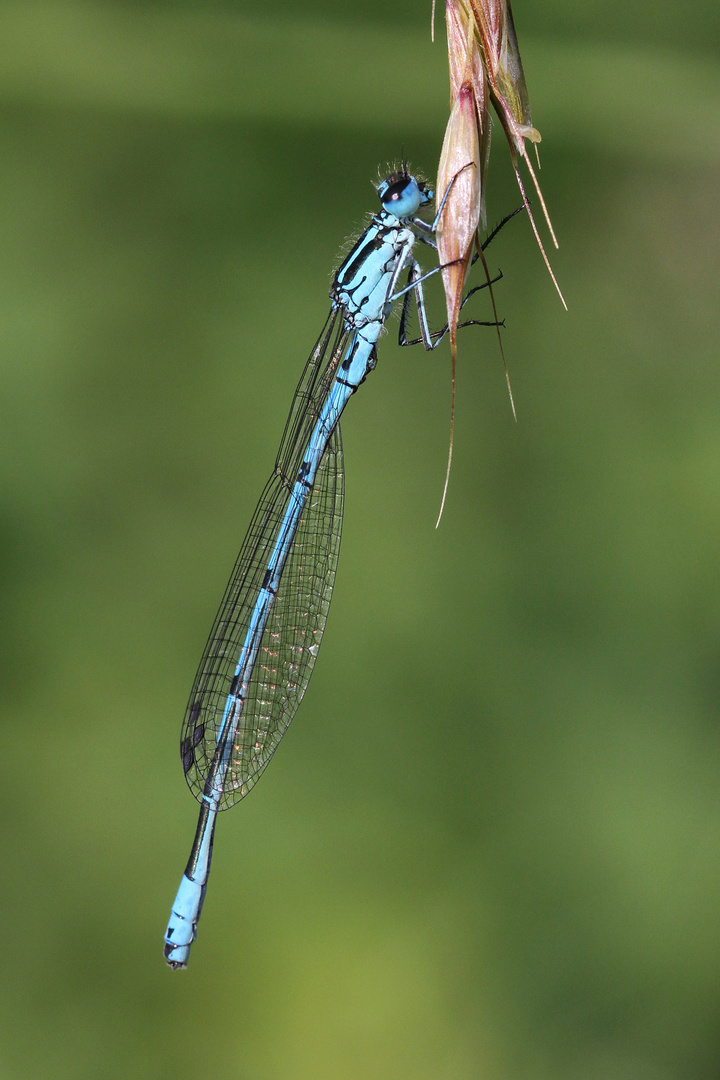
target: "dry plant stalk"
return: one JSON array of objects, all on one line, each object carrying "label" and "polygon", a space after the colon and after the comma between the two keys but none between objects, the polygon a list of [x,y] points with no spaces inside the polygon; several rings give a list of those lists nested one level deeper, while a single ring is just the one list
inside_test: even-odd
[{"label": "dry plant stalk", "polygon": [[453,356],[456,352],[456,332],[464,282],[474,245],[479,252],[477,233],[479,223],[485,224],[484,183],[490,148],[490,103],[494,107],[507,137],[513,166],[524,204],[543,258],[563,304],[565,303],[543,247],[519,171],[519,159],[523,160],[529,172],[554,245],[557,243],[541,191],[525,145],[526,138],[536,145],[542,138],[532,124],[528,95],[509,0],[445,0],[452,105],[439,165],[437,186],[438,198],[442,201],[452,183],[437,229],[438,250],[441,264],[453,263],[443,271]]}]

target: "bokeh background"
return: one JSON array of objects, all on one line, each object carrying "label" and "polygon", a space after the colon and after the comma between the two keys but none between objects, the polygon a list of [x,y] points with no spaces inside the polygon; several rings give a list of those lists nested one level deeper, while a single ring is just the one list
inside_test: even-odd
[{"label": "bokeh background", "polygon": [[[186,696],[219,598],[275,453],[293,390],[328,308],[327,287],[341,247],[376,205],[371,180],[401,153],[432,177],[447,117],[448,87],[441,9],[432,46],[429,3],[233,0],[212,2],[5,0],[0,5],[0,369],[2,648],[0,1078],[291,1080],[706,1080],[720,1074],[720,371],[717,358],[720,141],[720,9],[715,1],[516,0],[515,16],[536,125],[543,132],[541,181],[562,246],[552,260],[570,307],[563,313],[524,219],[509,224],[488,253],[506,275],[497,292],[519,421],[513,422],[493,331],[469,330],[461,337],[454,464],[444,522],[435,530],[449,435],[449,354],[397,349],[392,325],[377,368],[345,413],[346,521],[335,597],[316,673],[296,720],[256,792],[219,822],[211,887],[188,971],[172,974],[162,960],[162,935],[195,827],[196,807],[182,780],[177,745]],[[504,138],[496,126],[488,202],[491,223],[519,203]]]}]

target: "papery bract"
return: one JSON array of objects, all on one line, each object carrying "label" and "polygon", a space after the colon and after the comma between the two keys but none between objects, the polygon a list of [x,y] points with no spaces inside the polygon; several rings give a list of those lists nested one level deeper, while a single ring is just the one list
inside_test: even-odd
[{"label": "papery bract", "polygon": [[489,156],[491,130],[488,88],[474,24],[468,9],[456,0],[447,0],[446,13],[452,98],[451,116],[447,126],[440,161],[437,182],[437,206],[445,200],[438,225],[437,238],[440,263],[444,266],[443,275],[452,345],[455,351],[455,335],[464,282],[479,223],[485,224],[484,176]]},{"label": "papery bract", "polygon": [[471,87],[465,84],[460,89],[454,100],[451,119],[446,132],[437,182],[438,199],[446,198],[437,227],[438,253],[447,300],[448,317],[453,348],[455,344],[455,333],[462,296],[463,285],[480,218],[481,208],[481,185],[480,148],[476,120],[474,97]]}]

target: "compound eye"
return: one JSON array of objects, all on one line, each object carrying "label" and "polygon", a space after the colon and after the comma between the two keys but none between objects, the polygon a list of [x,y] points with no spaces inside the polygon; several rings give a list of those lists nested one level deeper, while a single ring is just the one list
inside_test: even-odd
[{"label": "compound eye", "polygon": [[426,183],[418,182],[418,185],[421,197],[421,205],[431,202],[434,198],[434,191]]},{"label": "compound eye", "polygon": [[410,217],[416,213],[422,203],[426,201],[415,178],[407,174],[393,174],[381,183],[378,189],[379,196],[385,210],[399,218]]}]

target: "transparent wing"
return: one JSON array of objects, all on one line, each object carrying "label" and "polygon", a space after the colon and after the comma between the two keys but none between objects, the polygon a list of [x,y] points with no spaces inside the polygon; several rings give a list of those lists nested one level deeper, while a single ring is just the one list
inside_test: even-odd
[{"label": "transparent wing", "polygon": [[324,403],[351,334],[345,327],[345,317],[342,308],[330,313],[322,332],[307,362],[294,396],[276,460],[276,470],[290,485],[295,481],[298,468],[319,413]]},{"label": "transparent wing", "polygon": [[[224,810],[242,798],[257,780],[286,731],[307,687],[323,634],[336,573],[342,524],[344,483],[341,435],[337,425],[327,446],[295,536],[261,641],[239,722],[220,807]],[[332,312],[298,385],[273,474],[256,509],[202,657],[188,705],[181,738],[181,757],[187,782],[195,797],[200,800],[216,748],[216,740],[255,601],[263,584],[269,558],[289,502],[292,485],[306,445],[348,339],[341,316]]]}]

